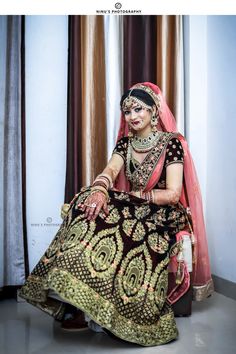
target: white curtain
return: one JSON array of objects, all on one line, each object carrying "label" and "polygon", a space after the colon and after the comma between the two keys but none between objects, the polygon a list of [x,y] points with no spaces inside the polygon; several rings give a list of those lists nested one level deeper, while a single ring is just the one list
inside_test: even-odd
[{"label": "white curtain", "polygon": [[112,151],[114,148],[119,126],[120,116],[120,111],[119,104],[121,96],[123,92],[123,16],[105,16],[104,27],[105,25],[105,51],[106,73],[106,101],[107,135],[107,149],[108,159],[111,157]]},{"label": "white curtain", "polygon": [[26,181],[27,197],[26,201],[27,209],[27,238],[29,246],[29,267],[31,271],[54,237],[61,223],[60,212],[60,207],[63,203],[64,193],[66,162],[66,144],[67,122],[66,118],[67,106],[67,66],[68,44],[68,16],[48,16],[25,16],[25,56],[26,116]]}]

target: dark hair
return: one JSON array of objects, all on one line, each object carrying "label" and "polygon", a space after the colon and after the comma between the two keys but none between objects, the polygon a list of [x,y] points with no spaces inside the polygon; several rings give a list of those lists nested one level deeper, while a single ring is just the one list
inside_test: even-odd
[{"label": "dark hair", "polygon": [[153,99],[148,93],[143,90],[139,89],[132,89],[134,90],[129,90],[124,93],[121,98],[120,104],[121,110],[124,101],[128,96],[131,91],[131,96],[133,96],[137,98],[149,106],[151,106],[155,105],[155,103]]}]

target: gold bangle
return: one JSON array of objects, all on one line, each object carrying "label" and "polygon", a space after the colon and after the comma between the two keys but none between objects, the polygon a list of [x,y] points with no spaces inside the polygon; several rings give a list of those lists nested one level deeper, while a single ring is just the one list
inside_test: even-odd
[{"label": "gold bangle", "polygon": [[100,185],[96,185],[98,186],[92,186],[91,188],[92,192],[94,190],[101,190],[105,192],[106,194],[107,190],[105,187],[104,187]]},{"label": "gold bangle", "polygon": [[94,194],[94,193],[99,191],[99,192],[103,193],[106,197],[107,200],[109,200],[109,195],[107,191],[105,190],[103,190],[99,188],[92,188],[91,190],[91,194],[90,195]]},{"label": "gold bangle", "polygon": [[111,176],[107,173],[103,173],[101,174],[97,177],[103,176],[107,178],[109,180],[110,184],[109,188],[112,188],[113,185]]},{"label": "gold bangle", "polygon": [[110,175],[105,173],[101,174],[99,174],[96,178],[94,182],[98,179],[99,180],[100,178],[104,180],[104,179],[107,180],[108,184],[108,188],[106,189],[112,188],[113,186],[112,179]]},{"label": "gold bangle", "polygon": [[155,194],[153,189],[152,192],[152,203],[155,204],[156,204],[155,201]]}]

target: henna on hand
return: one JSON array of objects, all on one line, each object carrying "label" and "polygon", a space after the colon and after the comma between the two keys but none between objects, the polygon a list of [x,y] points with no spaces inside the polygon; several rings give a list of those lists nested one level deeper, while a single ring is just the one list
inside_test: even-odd
[{"label": "henna on hand", "polygon": [[83,205],[81,203],[78,205],[85,214],[85,217],[89,220],[95,220],[99,213],[102,208],[103,208],[107,215],[108,212],[106,196],[102,192],[98,191],[91,193],[85,200]]}]

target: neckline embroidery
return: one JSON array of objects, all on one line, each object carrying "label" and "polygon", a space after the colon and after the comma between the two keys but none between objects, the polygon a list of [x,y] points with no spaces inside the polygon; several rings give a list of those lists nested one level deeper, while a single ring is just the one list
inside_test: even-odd
[{"label": "neckline embroidery", "polygon": [[141,163],[137,161],[139,164],[132,174],[130,167],[130,162],[132,158],[133,160],[132,154],[132,150],[130,140],[128,141],[128,145],[126,157],[126,174],[128,179],[131,183],[134,191],[140,190],[144,190],[159,160],[162,153],[166,147],[169,141],[176,133],[162,132],[156,144],[153,149],[149,151]]}]

